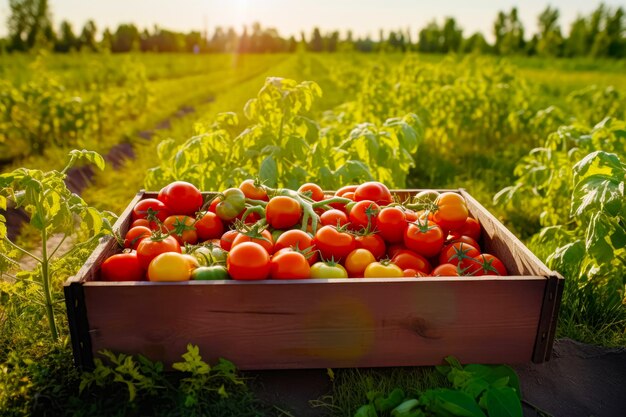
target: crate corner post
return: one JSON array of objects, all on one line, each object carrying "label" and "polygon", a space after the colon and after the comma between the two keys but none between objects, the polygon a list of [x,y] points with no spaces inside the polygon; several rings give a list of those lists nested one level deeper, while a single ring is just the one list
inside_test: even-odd
[{"label": "crate corner post", "polygon": [[82,371],[87,371],[94,368],[94,360],[92,350],[91,337],[89,331],[89,325],[87,319],[87,310],[85,304],[84,289],[82,283],[69,279],[64,285],[64,291],[71,345],[72,347],[75,366]]}]

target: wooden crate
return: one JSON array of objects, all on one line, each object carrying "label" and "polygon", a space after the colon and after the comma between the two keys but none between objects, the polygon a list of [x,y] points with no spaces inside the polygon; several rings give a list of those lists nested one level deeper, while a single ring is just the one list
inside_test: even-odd
[{"label": "wooden crate", "polygon": [[[261,369],[409,366],[440,364],[445,356],[453,355],[464,363],[499,363],[544,362],[550,359],[564,279],[558,273],[551,271],[477,201],[462,189],[457,191],[466,199],[470,212],[483,226],[482,248],[503,260],[511,277],[449,277],[366,279],[314,279],[294,281],[253,281],[123,282],[104,282],[97,280],[101,261],[119,250],[114,238],[105,238],[77,275],[65,282],[65,295],[74,356],[77,365],[87,369],[93,367],[93,359],[101,349],[144,355],[168,364],[179,360],[188,343],[198,344],[203,358],[212,362],[220,357],[228,359],[244,370]],[[116,227],[123,235],[130,227],[132,207],[143,198],[156,197],[156,193],[140,192],[119,218]],[[420,190],[395,190],[403,196]]]}]

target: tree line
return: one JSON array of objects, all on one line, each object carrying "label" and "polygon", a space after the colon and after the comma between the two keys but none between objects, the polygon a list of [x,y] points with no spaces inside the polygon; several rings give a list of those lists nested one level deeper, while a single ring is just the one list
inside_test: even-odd
[{"label": "tree line", "polygon": [[454,18],[446,17],[441,24],[434,19],[414,35],[411,30],[380,31],[377,38],[373,39],[369,36],[355,38],[350,30],[342,38],[339,31],[323,33],[316,27],[308,37],[303,31],[299,37],[282,38],[276,29],[263,27],[257,22],[239,33],[233,28],[216,27],[212,34],[196,31],[184,33],[167,30],[157,26],[142,30],[133,24],[121,24],[114,30],[106,28],[100,33],[94,21],[90,20],[77,32],[68,21],[62,21],[58,29],[54,30],[47,0],[10,0],[10,15],[8,21],[8,37],[0,41],[1,50],[23,52],[36,48],[50,49],[61,53],[80,50],[122,52],[136,51],[153,52],[194,52],[199,53],[222,52],[256,53],[293,52],[300,48],[315,52],[357,51],[364,52],[389,51],[416,51],[428,53],[477,53],[501,55],[534,55],[558,57],[626,57],[626,30],[623,7],[613,8],[601,4],[587,16],[579,15],[566,32],[559,25],[560,11],[548,5],[537,18],[538,32],[527,37],[516,8],[498,13],[493,24],[494,42],[489,43],[480,31],[466,36]]}]

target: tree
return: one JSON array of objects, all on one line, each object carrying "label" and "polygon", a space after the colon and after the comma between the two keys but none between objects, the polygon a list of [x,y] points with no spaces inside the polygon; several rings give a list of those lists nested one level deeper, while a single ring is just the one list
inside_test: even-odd
[{"label": "tree", "polygon": [[454,18],[448,16],[444,23],[442,34],[442,50],[444,53],[453,52],[459,52],[461,44],[463,39],[462,34],[462,30],[458,27]]},{"label": "tree", "polygon": [[625,29],[624,24],[624,11],[621,7],[617,8],[611,17],[607,12],[605,30],[607,36],[609,40],[607,55],[612,57],[619,58],[626,56],[626,41],[624,38],[624,33]]},{"label": "tree", "polygon": [[424,28],[419,32],[418,48],[420,52],[427,52],[429,53],[442,52],[442,48],[443,40],[442,32],[435,20],[433,20]]},{"label": "tree", "polygon": [[473,53],[484,54],[488,53],[490,48],[482,33],[476,32],[468,38],[463,41],[461,48],[461,52],[466,53]]},{"label": "tree", "polygon": [[538,25],[539,31],[537,47],[538,54],[542,56],[557,56],[561,55],[563,41],[560,29],[558,25],[559,13],[558,9],[548,6],[538,17]]},{"label": "tree", "polygon": [[79,49],[79,45],[78,40],[76,36],[73,31],[71,24],[67,21],[63,21],[60,26],[59,38],[55,44],[54,48],[56,52],[60,52],[65,53],[75,50]]},{"label": "tree", "polygon": [[518,17],[518,13],[516,8],[512,8],[509,14],[500,11],[494,23],[494,30],[495,42],[494,49],[497,54],[502,55],[516,54],[522,52],[524,49],[524,29],[522,24]]},{"label": "tree", "polygon": [[324,47],[324,43],[319,28],[315,27],[310,41],[309,44],[309,50],[315,52],[319,52],[323,51]]},{"label": "tree", "polygon": [[94,52],[98,50],[96,39],[97,28],[93,20],[88,20],[85,24],[82,30],[79,40],[80,48],[82,49],[86,49],[90,50]]},{"label": "tree", "polygon": [[564,55],[569,57],[580,56],[585,56],[589,54],[589,49],[587,41],[588,31],[588,25],[586,20],[582,17],[578,16],[571,26],[568,38],[565,42],[564,50]]},{"label": "tree", "polygon": [[19,51],[26,51],[31,49],[37,44],[49,44],[53,42],[55,37],[52,27],[51,18],[47,0],[9,0],[10,14],[8,21],[9,43],[9,49]]},{"label": "tree", "polygon": [[113,36],[109,28],[105,28],[104,33],[103,31],[102,39],[100,43],[100,49],[103,51],[112,51],[113,40]]},{"label": "tree", "polygon": [[140,39],[139,32],[137,28],[134,24],[120,24],[112,38],[111,51],[114,52],[128,52],[139,49],[140,43]]}]

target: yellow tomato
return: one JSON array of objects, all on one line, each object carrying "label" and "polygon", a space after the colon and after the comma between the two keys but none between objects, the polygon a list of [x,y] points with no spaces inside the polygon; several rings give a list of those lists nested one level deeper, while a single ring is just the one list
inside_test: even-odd
[{"label": "yellow tomato", "polygon": [[396,265],[392,263],[387,263],[375,262],[368,265],[364,272],[364,278],[390,278],[403,277],[403,272],[401,268]]},{"label": "yellow tomato", "polygon": [[348,274],[344,267],[338,263],[327,261],[329,262],[318,262],[311,266],[310,274],[311,278],[322,278],[326,279],[339,278],[348,278]]},{"label": "yellow tomato", "polygon": [[369,264],[376,262],[374,255],[367,249],[360,248],[354,250],[348,254],[345,260],[345,267],[350,277],[363,277],[365,270]]},{"label": "yellow tomato", "polygon": [[155,257],[150,263],[148,269],[148,279],[151,281],[182,281],[189,280],[194,267],[188,256],[190,255],[184,255],[174,252],[166,252]]}]

